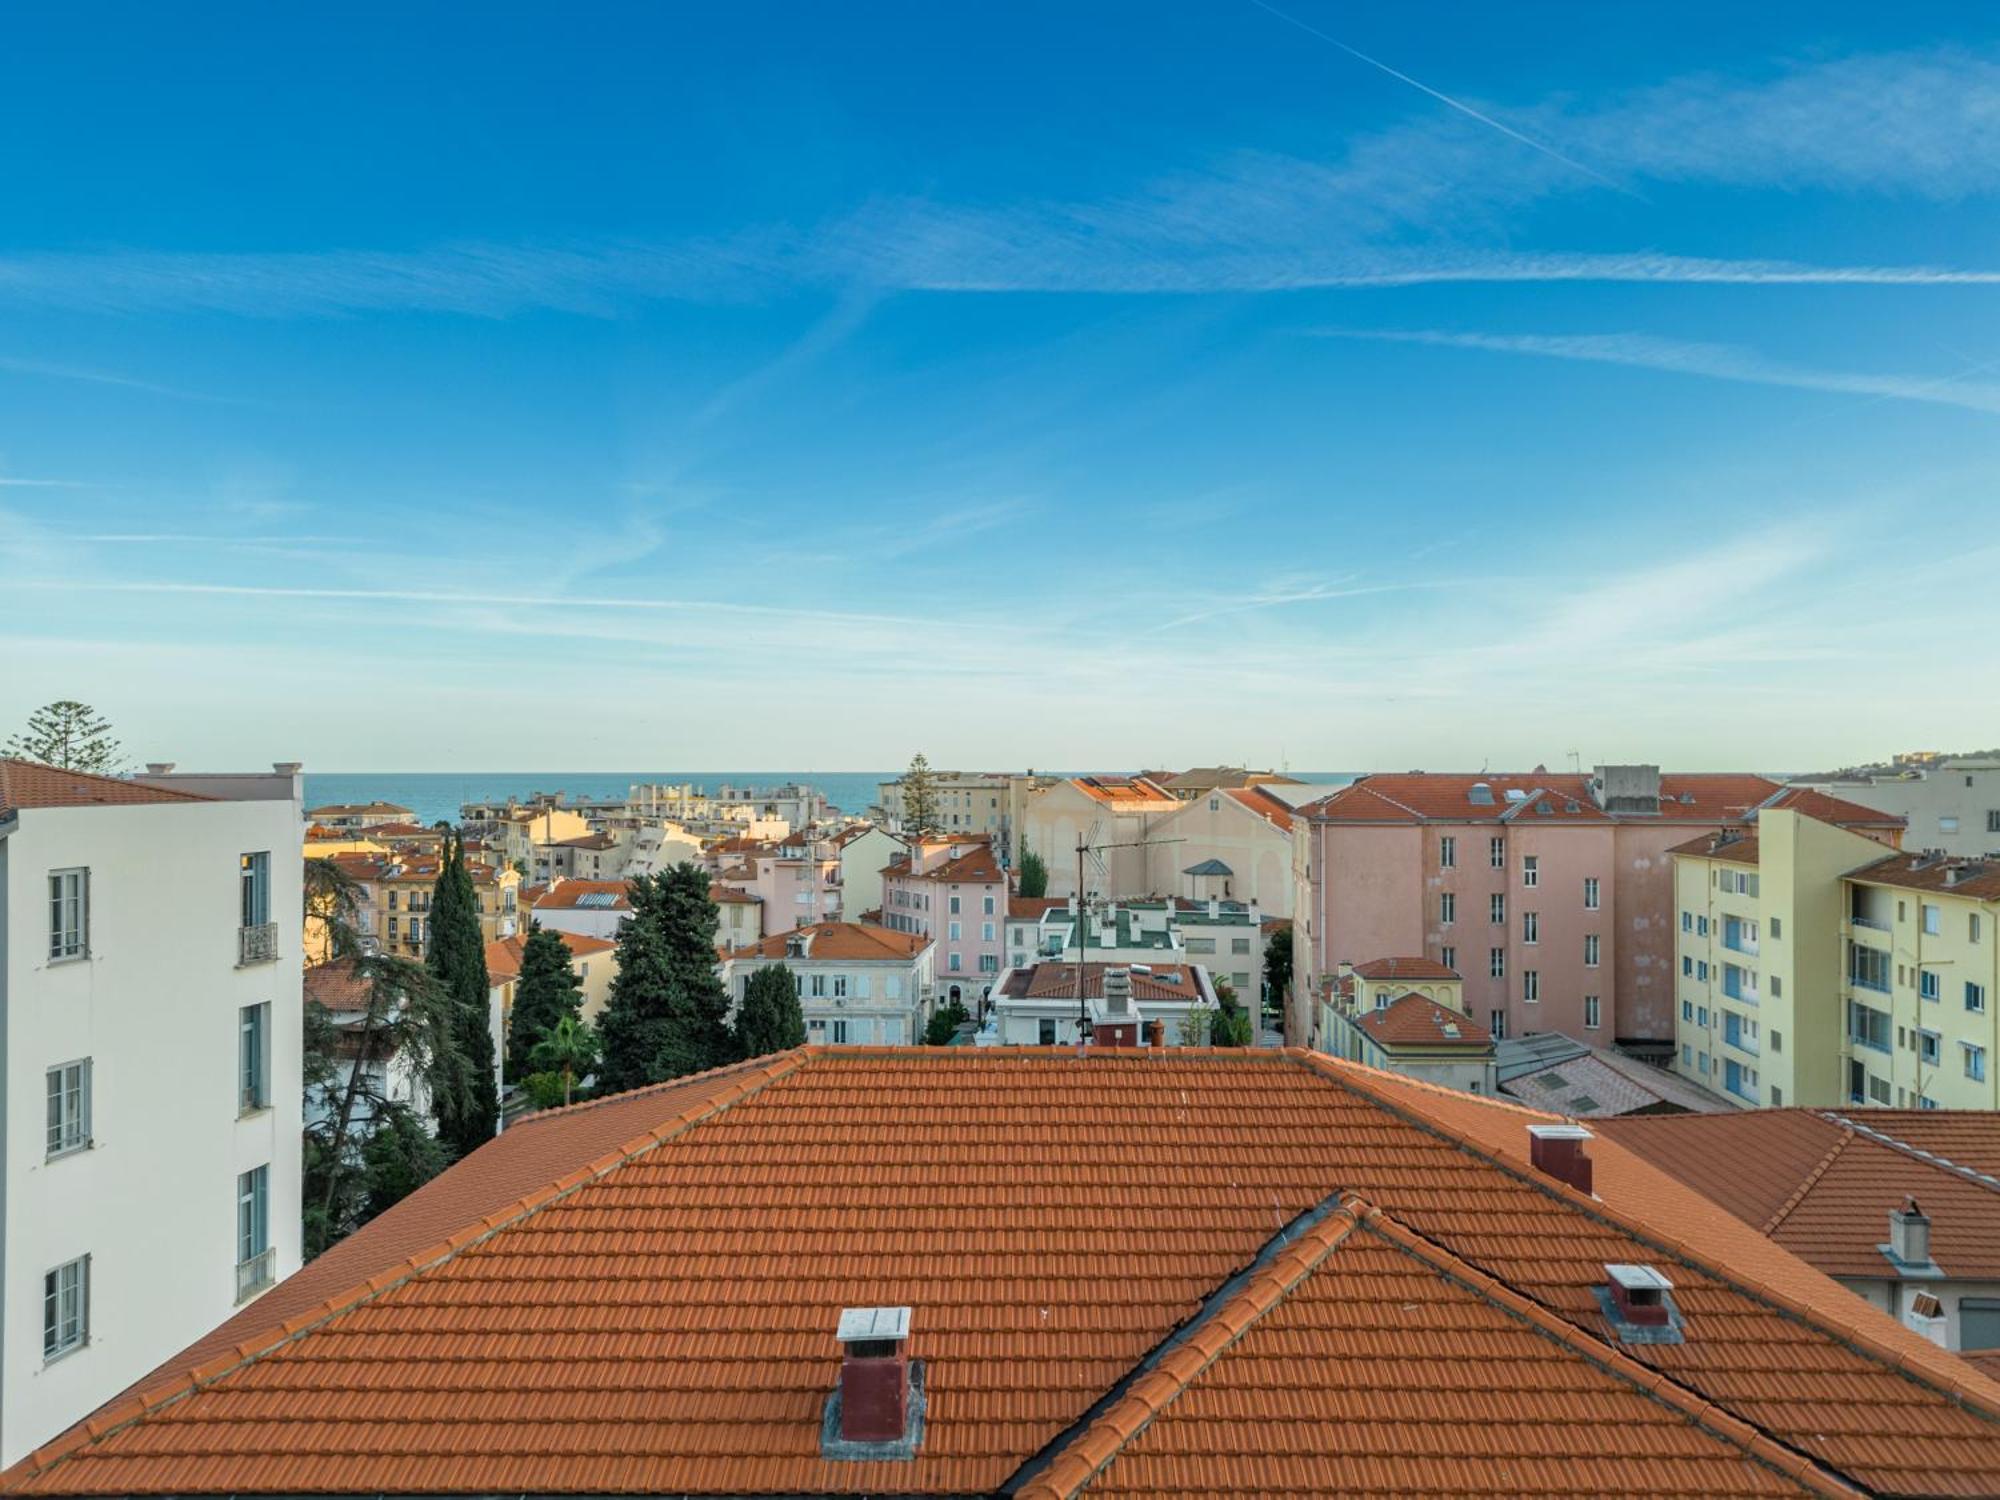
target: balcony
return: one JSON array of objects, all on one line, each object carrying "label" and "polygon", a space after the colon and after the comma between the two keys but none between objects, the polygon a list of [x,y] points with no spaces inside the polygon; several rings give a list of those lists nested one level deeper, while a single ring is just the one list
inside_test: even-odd
[{"label": "balcony", "polygon": [[247,1260],[238,1263],[236,1267],[236,1301],[241,1303],[271,1284],[275,1278],[275,1248],[273,1245]]},{"label": "balcony", "polygon": [[278,957],[278,924],[270,922],[239,927],[239,948],[238,967],[276,961]]}]

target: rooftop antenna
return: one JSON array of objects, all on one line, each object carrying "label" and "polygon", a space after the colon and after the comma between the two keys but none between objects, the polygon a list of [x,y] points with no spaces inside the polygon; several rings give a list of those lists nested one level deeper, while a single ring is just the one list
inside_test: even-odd
[{"label": "rooftop antenna", "polygon": [[1088,1017],[1085,961],[1087,957],[1087,906],[1085,876],[1086,858],[1100,877],[1108,877],[1108,870],[1101,856],[1106,851],[1186,842],[1182,839],[1155,840],[1150,837],[1148,824],[1142,821],[1140,839],[1113,843],[1096,842],[1101,824],[1094,821],[1087,832],[1080,832],[1075,852],[1077,857],[1076,910],[1073,926],[1078,952],[1076,967],[1076,995],[1078,1008],[1078,1046],[1087,1045],[1094,1029]]}]

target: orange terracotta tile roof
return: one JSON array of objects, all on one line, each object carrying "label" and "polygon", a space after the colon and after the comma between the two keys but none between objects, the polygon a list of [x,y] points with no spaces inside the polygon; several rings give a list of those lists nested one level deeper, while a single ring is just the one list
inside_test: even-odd
[{"label": "orange terracotta tile roof", "polygon": [[1925,892],[1935,892],[1984,901],[2000,900],[2000,859],[1973,860],[1950,857],[1940,858],[1902,853],[1850,872],[1846,878]]},{"label": "orange terracotta tile roof", "polygon": [[[705,1078],[525,1120],[258,1301],[141,1387],[0,1475],[0,1489],[37,1494],[231,1493],[1069,1494],[1087,1486],[1149,1494],[1452,1493],[1684,1495],[1806,1493],[1990,1494],[2000,1473],[2000,1386],[1915,1336],[1612,1141],[1591,1142],[1600,1198],[1585,1197],[1528,1168],[1526,1123],[1548,1117],[1291,1050],[803,1049]],[[840,1365],[832,1328],[841,1307],[912,1305],[911,1355],[926,1364],[929,1422],[913,1460],[837,1462],[819,1456],[820,1415]],[[1653,1263],[1669,1276],[1687,1325],[1682,1345],[1615,1343],[1594,1296],[1608,1262]]]},{"label": "orange terracotta tile roof", "polygon": [[1071,778],[1070,784],[1086,796],[1120,810],[1143,811],[1150,804],[1159,804],[1162,811],[1173,811],[1181,805],[1178,798],[1156,782],[1144,776],[1120,777],[1097,776]]},{"label": "orange terracotta tile roof", "polygon": [[[1078,976],[1076,963],[1044,962],[1010,970],[999,992],[1013,999],[1074,999],[1077,993]],[[1204,998],[1188,964],[1157,963],[1147,972],[1131,971],[1132,994],[1137,1000],[1186,1001]],[[1086,996],[1101,998],[1104,994],[1104,972],[1107,967],[1130,967],[1088,962],[1083,976]]]},{"label": "orange terracotta tile roof", "polygon": [[1765,802],[1762,807],[1788,810],[1842,827],[1868,827],[1886,829],[1902,829],[1907,827],[1907,818],[1808,788],[1787,787]]},{"label": "orange terracotta tile roof", "polygon": [[908,961],[930,947],[933,939],[920,935],[897,932],[881,926],[857,922],[823,922],[763,938],[757,943],[733,950],[728,956],[737,959],[787,959],[790,942],[804,940],[807,960],[886,961]]},{"label": "orange terracotta tile roof", "polygon": [[358,1011],[366,1009],[371,985],[358,971],[356,961],[351,958],[344,958],[307,968],[303,976],[302,998],[305,1003],[317,1003],[332,1011]]},{"label": "orange terracotta tile roof", "polygon": [[[1698,1190],[1829,1276],[1889,1278],[1893,1270],[1877,1247],[1888,1239],[1887,1215],[1914,1195],[1932,1220],[1932,1257],[1951,1277],[2000,1281],[2000,1179],[1923,1151],[1896,1137],[1898,1125],[1919,1112],[1856,1112],[1768,1109],[1707,1115],[1635,1116],[1593,1122],[1594,1127]],[[1930,1112],[1948,1120],[1953,1137],[1978,1137],[1977,1145],[1960,1151],[1990,1164],[2000,1153],[2000,1112]]]},{"label": "orange terracotta tile roof", "polygon": [[1355,1017],[1356,1024],[1374,1040],[1387,1046],[1461,1047],[1480,1051],[1493,1045],[1490,1030],[1468,1016],[1415,993],[1406,993],[1383,1008],[1366,1010]]},{"label": "orange terracotta tile roof", "polygon": [[1437,961],[1422,957],[1387,957],[1354,965],[1354,974],[1366,980],[1413,981],[1441,981],[1456,980],[1461,977],[1454,969]]},{"label": "orange terracotta tile roof", "polygon": [[1760,840],[1754,835],[1737,834],[1727,837],[1714,833],[1706,833],[1666,851],[1670,855],[1710,858],[1753,866],[1759,863]]},{"label": "orange terracotta tile roof", "polygon": [[[625,880],[604,881],[563,879],[553,883],[533,901],[534,909],[577,909],[582,897],[593,897],[587,904],[588,908],[618,911],[630,910],[629,887]],[[598,899],[606,896],[614,898],[608,903]]]},{"label": "orange terracotta tile roof", "polygon": [[718,904],[761,904],[762,898],[757,894],[734,887],[712,882],[709,889],[709,899]]},{"label": "orange terracotta tile roof", "polygon": [[1008,901],[1008,918],[1015,920],[1030,920],[1039,921],[1047,912],[1068,907],[1068,897],[1024,897],[1011,894]]},{"label": "orange terracotta tile roof", "polygon": [[1293,810],[1287,803],[1256,785],[1226,789],[1223,794],[1250,811],[1264,818],[1277,827],[1289,831],[1293,821]]},{"label": "orange terracotta tile roof", "polygon": [[[1440,821],[1490,823],[1532,818],[1537,822],[1742,822],[1783,787],[1762,775],[1731,773],[1662,773],[1658,813],[1607,813],[1592,799],[1588,775],[1539,771],[1527,773],[1395,773],[1370,775],[1296,811],[1302,816],[1321,821],[1374,823]],[[1490,790],[1491,802],[1473,802],[1473,789],[1482,782]],[[1522,795],[1510,803],[1510,790]]]},{"label": "orange terracotta tile roof", "polygon": [[[490,983],[496,985],[518,979],[522,966],[526,935],[517,935],[485,944],[485,959]],[[553,929],[568,948],[573,961],[616,950],[616,942],[594,936]]]},{"label": "orange terracotta tile roof", "polygon": [[64,770],[27,760],[0,758],[0,813],[21,809],[56,808],[212,801],[216,799],[186,791],[157,787],[119,778]]},{"label": "orange terracotta tile roof", "polygon": [[919,874],[912,875],[906,869],[894,871],[899,877],[946,883],[975,884],[992,884],[1004,882],[1006,877],[990,847],[982,844]]}]

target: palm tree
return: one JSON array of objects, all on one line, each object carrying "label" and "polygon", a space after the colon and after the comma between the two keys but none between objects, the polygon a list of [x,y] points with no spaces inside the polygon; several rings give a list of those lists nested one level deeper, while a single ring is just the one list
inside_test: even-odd
[{"label": "palm tree", "polygon": [[587,1077],[596,1067],[600,1055],[596,1031],[588,1023],[573,1016],[564,1015],[534,1044],[530,1054],[532,1064],[541,1072],[562,1074],[565,1107],[571,1102],[574,1081],[579,1077]]}]

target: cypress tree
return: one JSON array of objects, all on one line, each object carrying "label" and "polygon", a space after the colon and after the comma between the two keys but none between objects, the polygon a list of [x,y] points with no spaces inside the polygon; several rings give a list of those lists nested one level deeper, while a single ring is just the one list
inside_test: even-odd
[{"label": "cypress tree", "polygon": [[535,1045],[565,1017],[580,1020],[584,995],[573,969],[570,951],[560,934],[532,921],[522,952],[522,963],[508,1025],[505,1077],[516,1084],[536,1071],[531,1055]]},{"label": "cypress tree", "polygon": [[603,1053],[599,1076],[603,1092],[620,1092],[655,1081],[654,1064],[664,1038],[665,1019],[673,980],[666,945],[661,933],[653,878],[642,874],[628,881],[630,912],[620,923],[617,935],[617,972],[612,980],[608,1002],[598,1024]]},{"label": "cypress tree", "polygon": [[438,982],[452,1004],[452,1040],[466,1067],[468,1086],[464,1102],[444,1101],[438,1111],[439,1138],[454,1147],[461,1158],[494,1136],[498,1111],[494,1048],[490,1028],[490,986],[474,890],[460,838],[448,835],[432,902],[425,968]]},{"label": "cypress tree", "polygon": [[660,872],[652,878],[655,907],[670,980],[663,1028],[653,1066],[655,1079],[668,1079],[722,1065],[738,1058],[736,1039],[728,1025],[728,1000],[718,972],[714,943],[718,912],[709,895],[709,875],[697,865],[682,863]]},{"label": "cypress tree", "polygon": [[734,1029],[737,1051],[743,1058],[755,1058],[803,1045],[806,1039],[805,1023],[798,997],[795,976],[785,964],[760,969],[749,978],[742,1001],[738,1007]]}]

